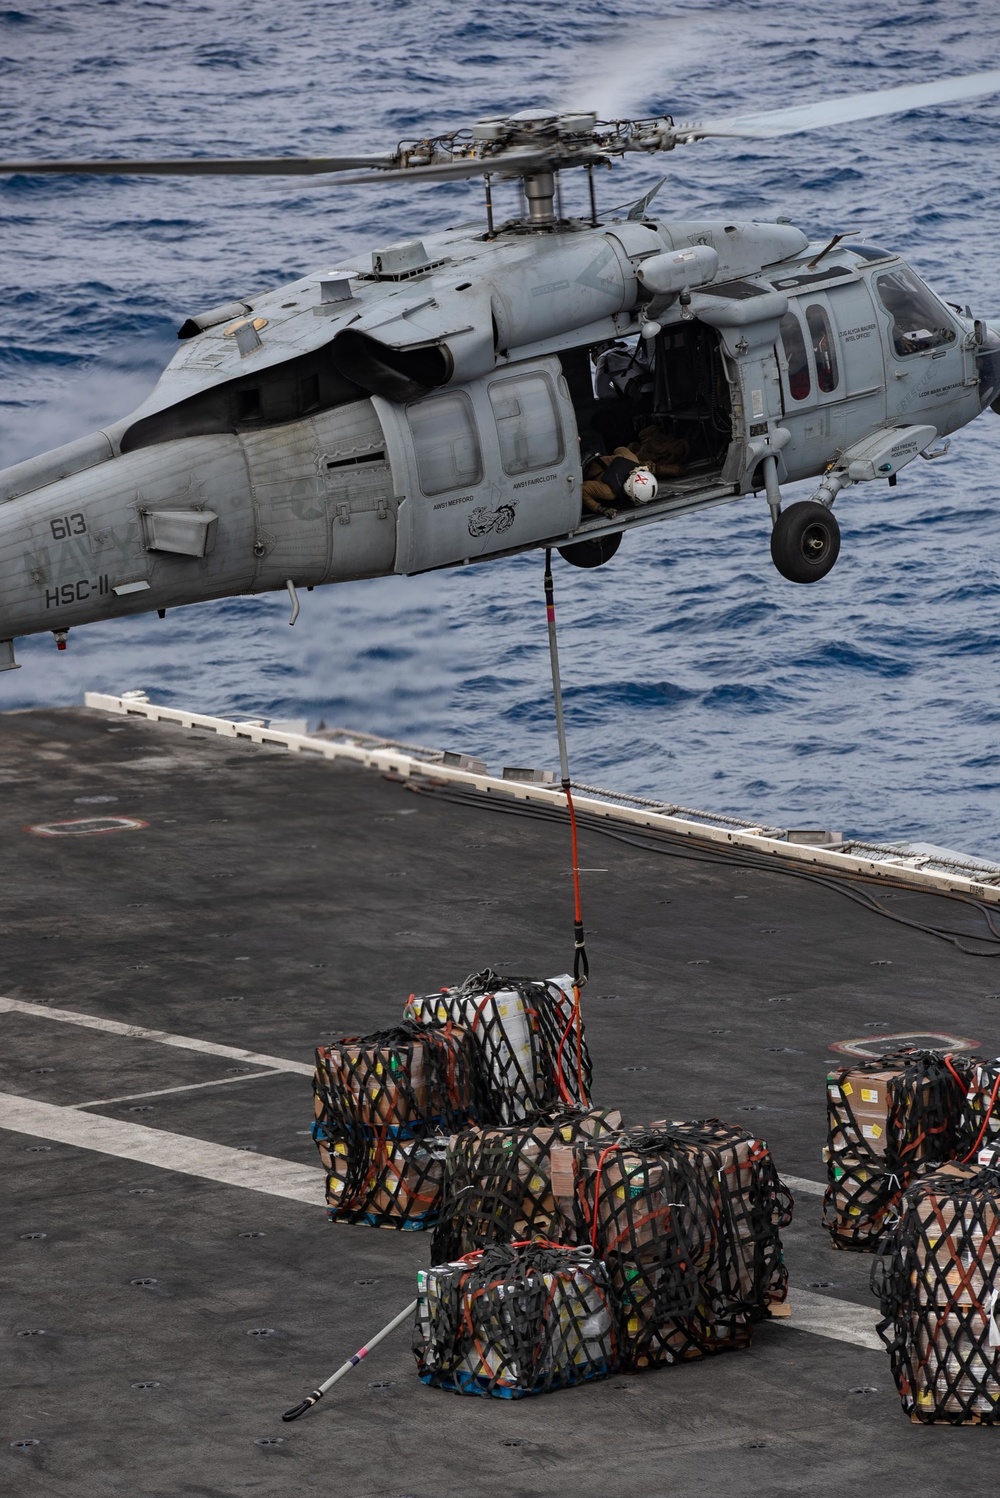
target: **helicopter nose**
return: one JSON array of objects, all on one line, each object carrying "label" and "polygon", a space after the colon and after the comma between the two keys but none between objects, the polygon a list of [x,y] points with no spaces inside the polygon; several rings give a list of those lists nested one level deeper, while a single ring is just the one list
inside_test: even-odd
[{"label": "helicopter nose", "polygon": [[979,387],[980,409],[985,409],[988,405],[1000,415],[1000,318],[993,324],[988,322],[981,325],[983,329],[977,351],[976,359]]}]

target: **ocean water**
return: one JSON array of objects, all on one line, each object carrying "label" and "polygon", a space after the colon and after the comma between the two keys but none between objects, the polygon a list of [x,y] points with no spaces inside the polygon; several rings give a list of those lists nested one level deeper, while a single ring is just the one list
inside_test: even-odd
[{"label": "ocean water", "polygon": [[[780,578],[769,561],[767,508],[752,498],[630,536],[610,565],[591,574],[559,565],[556,586],[571,763],[576,778],[786,825],[825,826],[880,839],[917,837],[1000,858],[1000,422],[989,412],[955,438],[947,458],[906,468],[896,489],[864,485],[840,497],[842,559],[823,584],[800,588]],[[714,4],[515,0],[479,10],[453,0],[301,0],[236,7],[224,0],[32,0],[0,13],[0,138],[4,157],[377,152],[404,139],[551,100],[611,112],[703,117],[898,85],[1000,65],[1000,10],[988,0],[889,0],[883,4],[724,0]],[[31,179],[0,181],[0,467],[123,416],[143,398],[176,346],[175,330],[186,314],[398,239],[480,216],[476,185],[365,188],[249,179]],[[64,655],[46,634],[18,644],[21,671],[0,676],[0,707],[79,703],[85,690],[146,689],[152,699],[216,712],[304,717],[482,754],[490,764],[556,765],[540,553],[467,569],[314,591],[290,631],[285,598],[242,599],[73,631]],[[816,238],[847,229],[902,251],[941,294],[986,316],[1000,314],[1000,237],[996,234],[1000,96],[764,143],[706,142],[658,160],[634,159],[599,183],[602,209],[634,200],[665,172],[660,211],[679,216],[789,216]]]}]

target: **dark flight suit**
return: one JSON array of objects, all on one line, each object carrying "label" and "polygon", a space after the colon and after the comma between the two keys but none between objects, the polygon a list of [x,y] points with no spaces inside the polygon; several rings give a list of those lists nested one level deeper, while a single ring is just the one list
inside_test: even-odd
[{"label": "dark flight suit", "polygon": [[627,447],[617,447],[613,455],[603,454],[591,459],[586,468],[582,492],[584,508],[593,513],[600,513],[607,507],[633,504],[624,487],[625,482],[634,469],[640,465],[639,458]]}]

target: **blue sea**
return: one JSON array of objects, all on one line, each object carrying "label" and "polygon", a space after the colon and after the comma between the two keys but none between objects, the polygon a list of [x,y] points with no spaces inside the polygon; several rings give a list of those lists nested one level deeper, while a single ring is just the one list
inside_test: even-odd
[{"label": "blue sea", "polygon": [[[747,500],[633,534],[610,565],[591,574],[559,565],[556,589],[573,776],[781,825],[830,827],[877,839],[921,838],[1000,858],[1000,421],[989,411],[955,438],[947,458],[906,468],[896,489],[863,485],[838,500],[844,547],[833,574],[812,588],[784,582],[770,565],[765,503]],[[38,0],[0,12],[0,155],[15,157],[377,153],[405,138],[454,128],[483,115],[554,102],[609,112],[706,117],[889,87],[1000,65],[1000,9],[989,0],[795,1],[663,5],[652,0],[515,0],[480,8],[450,0],[260,0],[252,7],[212,0]],[[186,315],[413,235],[480,216],[476,184],[394,189],[251,179],[20,179],[0,182],[0,467],[88,432],[134,408],[154,384]],[[540,553],[453,572],[329,588],[309,594],[293,630],[284,597],[236,600],[73,631],[64,655],[46,634],[18,644],[23,670],[0,676],[0,708],[79,703],[85,690],[145,689],[153,700],[224,714],[302,717],[480,754],[491,764],[556,765]],[[631,202],[666,172],[659,210],[666,216],[789,217],[817,239],[843,230],[900,250],[942,294],[984,316],[1000,316],[1000,236],[997,232],[1000,96],[764,143],[706,142],[658,160],[636,158],[599,181],[603,209]]]}]

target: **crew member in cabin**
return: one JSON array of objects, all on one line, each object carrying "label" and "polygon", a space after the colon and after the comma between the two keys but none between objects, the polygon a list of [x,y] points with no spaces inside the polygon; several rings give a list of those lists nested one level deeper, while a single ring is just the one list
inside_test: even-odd
[{"label": "crew member in cabin", "polygon": [[650,503],[657,495],[657,482],[649,469],[643,466],[635,453],[626,447],[620,446],[611,454],[595,454],[584,463],[583,504],[585,511],[614,519],[620,508]]}]

